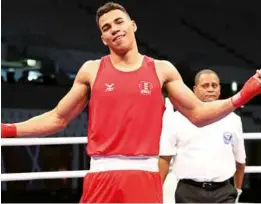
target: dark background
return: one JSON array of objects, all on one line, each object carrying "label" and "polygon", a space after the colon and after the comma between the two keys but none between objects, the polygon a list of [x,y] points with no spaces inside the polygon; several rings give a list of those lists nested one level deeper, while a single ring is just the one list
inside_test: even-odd
[{"label": "dark background", "polygon": [[[1,65],[1,101],[1,122],[15,122],[22,121],[53,108],[69,89],[79,68],[84,61],[98,58],[108,53],[107,48],[103,46],[95,20],[95,15],[97,8],[107,1],[97,0],[36,0],[2,0]],[[136,34],[139,47],[142,53],[158,59],[166,59],[173,63],[181,74],[185,82],[189,87],[193,87],[193,80],[196,72],[204,68],[211,68],[220,75],[222,87],[222,98],[230,97],[234,93],[231,89],[231,82],[236,81],[240,90],[245,81],[261,66],[261,16],[258,1],[239,2],[231,1],[163,1],[143,1],[134,0],[121,2],[137,23],[138,29]],[[85,145],[54,145],[52,146],[12,147],[2,147],[1,168],[2,173],[69,170],[87,170],[89,166],[89,159],[85,152]],[[20,181],[2,183],[2,202],[78,202],[81,194],[82,179],[54,179],[50,180]],[[244,132],[261,132],[261,98],[260,96],[236,112],[242,117]],[[261,202],[261,173],[245,174],[243,193],[240,202]],[[70,136],[86,136],[88,116],[86,110],[78,117],[63,131],[50,137]],[[247,155],[247,165],[261,165],[261,142],[257,140],[245,140]],[[28,65],[26,59],[36,59],[40,65],[36,68]]]}]

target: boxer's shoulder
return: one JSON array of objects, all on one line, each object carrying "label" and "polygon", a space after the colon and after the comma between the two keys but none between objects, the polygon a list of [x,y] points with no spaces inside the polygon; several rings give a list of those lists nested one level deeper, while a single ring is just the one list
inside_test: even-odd
[{"label": "boxer's shoulder", "polygon": [[181,79],[181,77],[176,68],[170,61],[164,60],[154,60],[155,62],[155,66],[157,71],[163,78],[164,83],[172,81]]},{"label": "boxer's shoulder", "polygon": [[156,69],[168,75],[171,74],[173,74],[177,73],[177,69],[176,68],[170,61],[164,60],[154,60]]},{"label": "boxer's shoulder", "polygon": [[95,60],[89,60],[84,63],[82,67],[83,70],[84,68],[84,71],[90,72],[94,72],[98,70],[100,65],[101,60],[99,59]]},{"label": "boxer's shoulder", "polygon": [[91,84],[94,80],[97,74],[99,68],[100,62],[100,60],[89,60],[85,62],[84,62],[80,69],[79,70],[77,74],[76,80],[77,79],[83,83]]},{"label": "boxer's shoulder", "polygon": [[173,70],[174,66],[171,62],[166,60],[162,60],[154,59],[155,66],[158,68],[163,69],[171,69],[172,68]]},{"label": "boxer's shoulder", "polygon": [[155,69],[158,77],[161,83],[162,86],[167,80],[169,74],[168,73],[168,67],[171,66],[171,63],[167,61],[163,60],[153,59],[154,61]]},{"label": "boxer's shoulder", "polygon": [[99,59],[97,60],[89,60],[84,63],[82,67],[84,72],[88,74],[88,76],[96,76],[97,73],[100,66],[100,64],[101,60]]}]

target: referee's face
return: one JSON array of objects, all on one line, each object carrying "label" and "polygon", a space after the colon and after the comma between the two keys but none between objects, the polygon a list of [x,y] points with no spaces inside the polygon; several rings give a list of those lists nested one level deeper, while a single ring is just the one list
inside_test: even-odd
[{"label": "referee's face", "polygon": [[197,97],[201,100],[205,102],[209,102],[211,101],[218,100],[220,95],[220,83],[219,79],[217,75],[212,73],[204,73],[199,77],[198,82],[194,87],[194,92]]}]

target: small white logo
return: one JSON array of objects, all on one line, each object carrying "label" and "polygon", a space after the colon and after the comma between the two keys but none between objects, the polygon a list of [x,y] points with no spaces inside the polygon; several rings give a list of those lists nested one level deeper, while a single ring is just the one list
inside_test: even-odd
[{"label": "small white logo", "polygon": [[115,90],[115,84],[114,83],[110,84],[105,83],[105,91],[107,92],[111,92]]},{"label": "small white logo", "polygon": [[151,82],[144,81],[140,81],[139,85],[141,94],[144,95],[151,95],[151,93],[153,86]]}]

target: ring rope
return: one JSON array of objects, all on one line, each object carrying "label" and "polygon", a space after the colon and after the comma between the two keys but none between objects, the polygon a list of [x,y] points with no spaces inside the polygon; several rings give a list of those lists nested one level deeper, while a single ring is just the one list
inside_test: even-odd
[{"label": "ring rope", "polygon": [[[43,145],[54,145],[73,144],[86,144],[88,141],[87,137],[85,136],[81,137],[51,137],[31,138],[5,138],[1,139],[1,146],[24,146]],[[261,133],[244,133],[244,139],[249,139],[254,140],[261,139]]]},{"label": "ring rope", "polygon": [[[88,141],[87,137],[45,137],[43,138],[5,138],[1,139],[1,146],[24,146],[39,145],[51,145],[74,144],[86,144]],[[86,170],[80,170],[76,171],[59,171],[41,172],[19,173],[11,173],[1,174],[1,182],[11,181],[32,180],[43,179],[47,179],[70,178],[78,178],[83,177],[90,171]],[[261,173],[261,166],[247,166],[244,173]],[[261,139],[261,133],[244,133],[244,138],[253,140],[257,139]]]},{"label": "ring rope", "polygon": [[[1,174],[1,182],[10,181],[16,181],[29,180],[48,179],[68,178],[78,178],[83,177],[90,171],[86,170],[79,170],[75,171],[58,171],[42,172],[22,173],[13,173]],[[245,173],[260,173],[261,171],[261,166],[247,166],[245,170]]]}]

